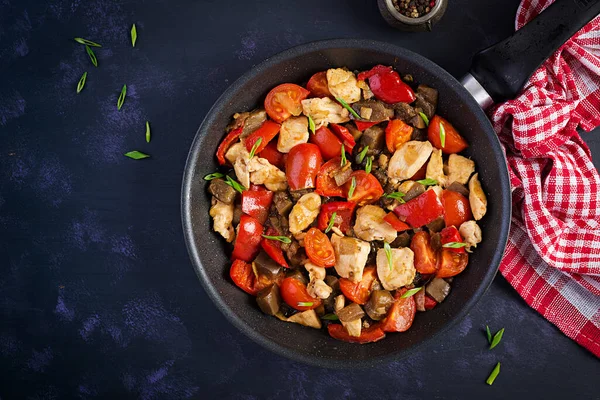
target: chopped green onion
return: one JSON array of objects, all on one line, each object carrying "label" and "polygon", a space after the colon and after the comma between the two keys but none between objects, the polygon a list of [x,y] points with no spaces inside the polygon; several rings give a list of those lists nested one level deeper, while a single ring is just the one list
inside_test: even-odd
[{"label": "chopped green onion", "polygon": [[446,136],[445,129],[442,122],[441,121],[439,125],[440,129],[440,132],[439,132],[442,149],[443,148],[445,147]]},{"label": "chopped green onion", "polygon": [[74,38],[75,41],[81,44],[86,45],[92,47],[102,47],[100,44],[93,42],[83,38]]},{"label": "chopped green onion", "polygon": [[348,192],[348,196],[347,197],[348,199],[352,197],[356,188],[356,178],[354,177],[352,177],[352,180],[350,188]]},{"label": "chopped green onion", "polygon": [[397,191],[399,192],[393,192],[385,195],[386,198],[390,198],[391,199],[396,200],[403,204],[406,201],[402,198],[405,196],[405,193],[401,192]]},{"label": "chopped green onion", "polygon": [[426,126],[429,126],[429,120],[427,116],[422,112],[419,112],[419,114],[423,121],[425,122]]},{"label": "chopped green onion", "polygon": [[359,159],[358,157],[359,163],[362,163],[369,149],[369,147],[368,145],[363,148],[363,149],[359,154]]},{"label": "chopped green onion", "polygon": [[226,183],[232,187],[236,190],[241,193],[243,193],[244,190],[247,190],[244,186],[239,183],[229,176],[226,176]]},{"label": "chopped green onion", "polygon": [[347,161],[345,149],[345,147],[342,143],[341,147],[341,151],[340,149],[341,155],[341,159],[340,166],[343,167],[346,163]]},{"label": "chopped green onion", "polygon": [[151,133],[150,126],[148,121],[146,121],[146,132],[145,134],[146,142],[149,143],[151,139]]},{"label": "chopped green onion", "polygon": [[372,163],[373,157],[371,156],[369,157],[367,157],[367,161],[365,167],[365,171],[366,173],[370,173],[372,168]]},{"label": "chopped green onion", "polygon": [[255,153],[262,142],[263,138],[261,137],[259,137],[256,141],[252,147],[249,157],[249,158],[253,158],[255,154]]},{"label": "chopped green onion", "polygon": [[298,302],[297,305],[301,307],[309,307],[313,306],[314,303],[312,302]]},{"label": "chopped green onion", "polygon": [[495,334],[491,342],[491,344],[489,348],[490,350],[497,346],[500,342],[501,340],[505,329],[503,328]]},{"label": "chopped green onion", "polygon": [[135,46],[137,39],[137,31],[136,26],[134,23],[131,29],[131,35],[132,47],[136,47]]},{"label": "chopped green onion", "polygon": [[490,329],[488,325],[486,325],[486,333],[489,345],[492,341],[492,337]]},{"label": "chopped green onion", "polygon": [[351,107],[342,99],[338,97],[336,97],[336,100],[353,115],[356,119],[361,120],[363,119],[357,114],[355,110]]},{"label": "chopped green onion", "polygon": [[262,235],[263,238],[271,240],[276,240],[286,244],[290,244],[291,243],[291,239],[285,236],[274,236]]},{"label": "chopped green onion", "polygon": [[150,156],[147,154],[137,151],[130,151],[130,152],[123,154],[126,156],[130,158],[138,160],[139,159],[149,158]]},{"label": "chopped green onion", "polygon": [[87,45],[86,46],[86,51],[93,65],[96,67],[98,66],[98,62],[96,57],[94,53],[91,48]]},{"label": "chopped green onion", "polygon": [[125,84],[122,89],[118,99],[117,106],[118,110],[120,111],[124,103],[127,91],[127,87]]},{"label": "chopped green onion", "polygon": [[407,298],[412,296],[419,292],[424,287],[420,287],[416,288],[410,289],[401,296],[401,298]]},{"label": "chopped green onion", "polygon": [[225,175],[219,172],[214,172],[216,173],[213,173],[205,175],[203,179],[207,181],[209,181],[215,179],[224,177]]},{"label": "chopped green onion", "polygon": [[459,248],[466,247],[467,245],[467,243],[459,242],[448,242],[450,243],[443,244],[442,247],[447,248]]},{"label": "chopped green onion", "polygon": [[79,81],[77,87],[77,94],[79,94],[83,89],[86,82],[87,74],[87,72],[84,72]]},{"label": "chopped green onion", "polygon": [[426,178],[428,179],[419,180],[416,182],[423,185],[428,186],[438,185],[438,181],[430,178]]},{"label": "chopped green onion", "polygon": [[309,114],[308,116],[309,128],[312,133],[315,134],[316,126],[315,128],[315,123],[311,116]]},{"label": "chopped green onion", "polygon": [[326,320],[335,321],[339,320],[339,318],[336,314],[332,314],[326,314],[321,317],[322,320]]},{"label": "chopped green onion", "polygon": [[330,220],[326,229],[324,232],[327,233],[331,230],[335,222],[335,218],[337,217],[337,212],[333,212],[333,213],[330,218]]},{"label": "chopped green onion", "polygon": [[388,262],[388,264],[391,271],[393,268],[393,262],[391,248],[389,244],[390,243],[384,242],[384,248]]},{"label": "chopped green onion", "polygon": [[500,372],[500,366],[501,366],[500,362],[498,362],[489,376],[486,381],[486,382],[488,385],[492,385],[499,374]]}]

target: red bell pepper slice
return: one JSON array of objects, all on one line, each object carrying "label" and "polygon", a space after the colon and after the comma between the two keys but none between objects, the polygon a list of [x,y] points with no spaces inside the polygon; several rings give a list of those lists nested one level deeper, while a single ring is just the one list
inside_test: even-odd
[{"label": "red bell pepper slice", "polygon": [[243,126],[241,126],[229,132],[222,142],[220,143],[216,153],[216,156],[220,165],[225,165],[226,163],[225,155],[230,146],[238,140],[243,130]]},{"label": "red bell pepper slice", "polygon": [[269,215],[269,209],[273,200],[273,192],[264,188],[261,186],[252,185],[251,190],[245,190],[242,194],[242,212],[257,219],[263,225]]},{"label": "red bell pepper slice", "polygon": [[284,169],[285,165],[284,154],[277,150],[277,141],[270,141],[267,145],[259,154],[259,156],[266,159],[271,164],[279,168],[280,169]]},{"label": "red bell pepper slice", "polygon": [[341,140],[345,147],[346,151],[351,154],[356,143],[355,139],[347,128],[341,125],[332,123],[329,125],[331,129],[336,136]]},{"label": "red bell pepper slice", "polygon": [[262,238],[263,226],[257,219],[245,214],[242,214],[239,225],[239,227],[232,255],[232,259],[237,259],[249,262],[253,261],[260,250],[260,245]]},{"label": "red bell pepper slice", "polygon": [[398,232],[406,231],[411,229],[411,227],[405,223],[399,220],[397,216],[392,212],[390,212],[384,217],[384,221],[391,225],[394,229]]},{"label": "red bell pepper slice", "polygon": [[388,66],[377,65],[369,71],[363,72],[358,75],[358,80],[363,80],[368,79],[369,86],[376,98],[389,104],[399,103],[397,102],[412,103],[416,98],[414,91],[407,84],[403,82],[398,73]]},{"label": "red bell pepper slice", "polygon": [[426,310],[430,310],[434,308],[437,304],[437,303],[434,299],[427,295],[425,295],[424,304],[425,311]]},{"label": "red bell pepper slice", "polygon": [[246,149],[250,152],[252,148],[259,138],[263,138],[261,142],[255,151],[255,154],[257,154],[264,150],[267,145],[278,133],[280,129],[281,125],[277,123],[270,120],[266,120],[259,128],[248,136],[245,140]]},{"label": "red bell pepper slice", "polygon": [[362,132],[363,131],[379,123],[379,120],[378,122],[374,122],[366,121],[354,120],[355,124],[358,130]]},{"label": "red bell pepper slice", "polygon": [[373,325],[370,327],[362,330],[360,336],[356,337],[350,336],[345,327],[340,324],[331,324],[327,326],[329,334],[333,338],[345,342],[363,344],[376,342],[384,338],[385,338],[385,334],[379,326],[378,324]]},{"label": "red bell pepper slice", "polygon": [[[442,246],[448,243],[463,243],[463,239],[458,230],[455,226],[450,226],[445,228],[441,232],[441,242]],[[466,251],[464,247],[460,247],[458,248],[446,248],[449,250],[456,253],[465,253]]]},{"label": "red bell pepper slice", "polygon": [[394,213],[402,220],[405,220],[412,228],[418,228],[431,222],[444,214],[444,207],[434,190],[427,190],[426,192],[413,199],[403,204],[401,204],[394,209]]},{"label": "red bell pepper slice", "polygon": [[336,215],[333,226],[339,228],[342,232],[346,233],[350,230],[353,213],[357,203],[349,202],[328,202],[330,203],[323,204],[318,217],[317,224],[317,228],[324,231],[327,228],[333,214],[335,211]]},{"label": "red bell pepper slice", "polygon": [[316,180],[316,193],[321,196],[332,197],[336,196],[340,197],[343,196],[343,187],[338,186],[334,178],[330,174],[340,168],[341,157],[336,157],[322,164],[318,172]]},{"label": "red bell pepper slice", "polygon": [[[261,246],[266,253],[276,262],[283,267],[290,268],[283,254],[281,247],[281,242],[277,240],[267,239],[263,237],[261,241]],[[279,232],[273,227],[268,227],[265,233],[265,236],[279,236]]]},{"label": "red bell pepper slice", "polygon": [[234,283],[240,288],[247,293],[255,296],[259,290],[256,284],[256,280],[251,264],[237,258],[233,263],[230,269],[230,276]]}]

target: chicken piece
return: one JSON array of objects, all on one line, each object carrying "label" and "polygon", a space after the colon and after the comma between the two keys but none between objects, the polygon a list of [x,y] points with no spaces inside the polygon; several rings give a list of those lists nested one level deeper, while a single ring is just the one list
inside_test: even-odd
[{"label": "chicken piece", "polygon": [[[268,190],[275,191],[281,191],[287,189],[287,179],[285,173],[275,166],[269,163],[268,159],[257,157],[256,156],[247,161],[247,170],[250,174],[250,181],[255,184],[258,185],[264,184]],[[249,185],[245,187],[249,188]],[[234,168],[235,170],[235,163]],[[237,169],[236,174],[237,176]]]},{"label": "chicken piece", "polygon": [[341,323],[346,329],[349,335],[354,337],[358,337],[361,335],[362,323],[362,318],[361,320],[360,318],[350,322]]},{"label": "chicken piece", "polygon": [[211,207],[209,211],[210,216],[213,217],[213,229],[224,237],[227,242],[232,242],[236,236],[232,224],[233,219],[234,203],[227,204],[218,200],[213,195],[211,202]]},{"label": "chicken piece", "polygon": [[482,241],[482,232],[480,228],[476,222],[472,220],[464,222],[460,225],[459,232],[462,237],[467,245],[466,249],[469,253],[474,248]]},{"label": "chicken piece", "polygon": [[402,180],[411,178],[427,161],[433,149],[433,147],[429,141],[422,142],[420,141],[410,141],[405,143],[398,149],[394,153],[388,165],[388,177]]},{"label": "chicken piece", "polygon": [[480,182],[478,178],[478,172],[471,177],[468,185],[470,193],[469,194],[469,199],[471,210],[475,220],[480,220],[486,214],[487,210],[487,199]]},{"label": "chicken piece", "polygon": [[281,125],[277,146],[277,150],[283,153],[288,153],[291,149],[293,147],[298,144],[307,143],[309,138],[308,123],[307,117],[303,116],[296,117],[291,117],[285,120]]},{"label": "chicken piece", "polygon": [[360,107],[360,114],[361,118],[368,120],[370,119],[372,114],[373,114],[373,110],[372,108],[364,107]]},{"label": "chicken piece", "polygon": [[320,280],[324,280],[326,276],[326,271],[324,267],[321,267],[316,265],[311,262],[307,262],[304,266],[307,271],[309,274],[309,278],[311,281],[316,279]]},{"label": "chicken piece", "polygon": [[363,99],[367,100],[374,97],[374,95],[367,83],[364,81],[359,81],[358,80],[357,85],[362,91]]},{"label": "chicken piece", "polygon": [[360,282],[362,279],[363,271],[367,261],[370,250],[370,243],[357,239],[345,236],[341,237],[337,235],[332,235],[331,241],[334,248],[336,258],[335,271],[342,277],[347,278],[354,282]]},{"label": "chicken piece", "polygon": [[321,199],[319,195],[313,192],[310,192],[302,196],[294,206],[289,216],[289,230],[294,235],[301,232],[313,223],[319,213],[321,205]]},{"label": "chicken piece", "polygon": [[386,216],[386,212],[380,207],[373,205],[366,205],[358,209],[356,213],[356,221],[353,229],[356,236],[361,239],[366,241],[383,240],[388,243],[393,242],[397,236],[396,230],[389,224],[382,219]]},{"label": "chicken piece", "polygon": [[315,128],[317,129],[329,123],[336,123],[338,124],[346,122],[350,120],[349,113],[346,109],[336,102],[327,97],[322,98],[314,98],[302,100],[303,114],[311,117],[315,123]]},{"label": "chicken piece", "polygon": [[249,158],[249,153],[246,148],[244,144],[240,142],[237,142],[230,147],[227,151],[225,155],[226,160],[230,162],[233,165],[237,159],[242,157]]},{"label": "chicken piece", "polygon": [[248,164],[247,166],[248,161],[249,161],[247,157],[241,156],[233,163],[234,171],[239,182],[243,186],[248,189],[250,186],[250,174],[248,170]]},{"label": "chicken piece", "polygon": [[335,298],[333,307],[335,312],[336,312],[344,308],[345,306],[345,298],[343,294],[340,294]]},{"label": "chicken piece", "polygon": [[442,151],[439,149],[434,149],[427,165],[426,174],[426,179],[433,179],[437,181],[441,186],[445,187],[447,183],[447,179],[444,173],[444,167],[442,155]]},{"label": "chicken piece", "polygon": [[321,322],[315,311],[316,310],[305,310],[307,311],[300,312],[288,318],[287,317],[287,322],[297,323],[301,325],[318,329],[322,328]]},{"label": "chicken piece", "polygon": [[379,249],[377,253],[376,263],[378,276],[381,283],[386,290],[394,290],[412,283],[415,277],[416,271],[414,264],[414,253],[409,247],[397,249],[395,248],[391,249],[392,259],[392,265],[390,268],[385,249]]},{"label": "chicken piece", "polygon": [[380,168],[385,170],[387,167],[389,162],[389,158],[387,155],[383,154],[381,154],[378,159],[378,163]]},{"label": "chicken piece", "polygon": [[465,157],[455,154],[450,154],[448,162],[448,175],[447,182],[450,184],[454,182],[458,182],[464,185],[466,185],[471,175],[475,170],[475,165],[473,161]]},{"label": "chicken piece", "polygon": [[333,291],[333,289],[329,286],[322,280],[318,279],[310,281],[307,286],[307,292],[313,297],[322,299],[326,299],[330,296]]},{"label": "chicken piece", "polygon": [[333,96],[341,99],[350,104],[359,101],[361,98],[361,90],[358,86],[356,77],[352,72],[341,68],[327,70],[327,82],[329,90]]}]

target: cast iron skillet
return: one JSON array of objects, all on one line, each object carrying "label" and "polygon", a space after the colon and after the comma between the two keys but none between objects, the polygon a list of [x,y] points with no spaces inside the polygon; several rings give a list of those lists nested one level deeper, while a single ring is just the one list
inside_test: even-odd
[{"label": "cast iron skillet", "polygon": [[[511,201],[508,171],[501,147],[487,117],[474,97],[454,78],[439,66],[418,54],[390,44],[364,40],[328,40],[299,46],[283,52],[263,62],[241,77],[226,90],[211,109],[197,132],[188,157],[182,188],[182,217],[187,247],[199,279],[215,304],[235,326],[258,343],[277,353],[299,361],[325,367],[351,368],[372,366],[378,362],[396,360],[407,356],[463,318],[482,296],[494,278],[506,244],[511,215]],[[323,331],[283,322],[262,313],[255,304],[254,298],[241,291],[230,280],[228,275],[230,250],[220,236],[212,231],[212,222],[209,216],[210,199],[203,176],[217,169],[214,153],[233,114],[259,107],[270,89],[283,82],[303,83],[314,73],[333,67],[347,67],[352,70],[365,70],[377,64],[390,65],[402,73],[411,73],[417,82],[421,82],[440,90],[438,113],[448,119],[471,144],[465,154],[474,160],[488,198],[488,213],[480,223],[484,240],[471,256],[467,269],[453,281],[451,296],[432,311],[418,314],[411,329],[402,334],[390,334],[382,341],[367,345],[350,344],[334,340]],[[465,84],[478,92],[473,94],[483,106],[515,95],[531,72],[561,44],[600,11],[599,1],[559,0],[539,17],[508,40],[479,54]],[[557,20],[562,24],[557,30]]]}]

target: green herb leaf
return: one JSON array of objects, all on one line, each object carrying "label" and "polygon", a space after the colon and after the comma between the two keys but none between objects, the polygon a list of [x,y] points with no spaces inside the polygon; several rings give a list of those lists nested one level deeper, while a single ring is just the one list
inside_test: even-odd
[{"label": "green herb leaf", "polygon": [[459,242],[448,242],[450,243],[443,244],[442,247],[447,248],[459,248],[466,247],[467,245],[467,243]]},{"label": "green herb leaf", "polygon": [[333,213],[330,218],[328,225],[325,231],[323,232],[327,233],[331,230],[335,222],[335,220],[337,216],[337,212],[333,212]]},{"label": "green herb leaf", "polygon": [[350,188],[348,192],[348,196],[347,197],[348,199],[352,197],[356,188],[356,178],[354,177],[352,177],[352,180]]},{"label": "green herb leaf", "polygon": [[309,307],[313,306],[314,303],[312,302],[298,302],[297,305],[303,307]]},{"label": "green herb leaf", "polygon": [[488,325],[486,325],[486,333],[489,345],[492,341],[492,337],[490,329]]},{"label": "green herb leaf", "polygon": [[236,190],[241,193],[243,193],[244,190],[247,190],[244,186],[239,183],[229,176],[226,176],[226,183],[232,187]]},{"label": "green herb leaf", "polygon": [[255,153],[262,142],[263,138],[261,137],[259,137],[256,141],[252,147],[249,157],[249,158],[253,158],[255,154]]},{"label": "green herb leaf", "polygon": [[102,47],[100,44],[93,42],[83,38],[74,38],[75,41],[81,44],[86,45],[92,47]]},{"label": "green herb leaf", "polygon": [[263,238],[271,240],[276,240],[286,244],[290,244],[291,243],[291,239],[285,236],[274,236],[262,235]]},{"label": "green herb leaf", "polygon": [[390,243],[384,242],[384,248],[388,262],[388,264],[391,271],[393,268],[393,262],[391,248],[389,244]]},{"label": "green herb leaf", "polygon": [[401,298],[407,298],[412,296],[419,292],[424,287],[420,287],[416,288],[410,289],[401,296]]},{"label": "green herb leaf", "polygon": [[326,314],[321,317],[322,320],[326,320],[335,321],[339,320],[339,318],[336,314],[332,314]]},{"label": "green herb leaf", "polygon": [[336,100],[353,115],[356,119],[361,120],[363,119],[357,114],[355,110],[351,107],[342,99],[338,97],[336,97]]},{"label": "green herb leaf", "polygon": [[430,186],[437,185],[438,183],[438,181],[433,179],[427,178],[428,179],[419,180],[416,182],[426,186]]},{"label": "green herb leaf", "polygon": [[149,158],[150,156],[150,155],[137,151],[130,151],[130,152],[123,154],[126,156],[130,158],[138,160],[140,159]]},{"label": "green herb leaf", "polygon": [[486,382],[488,385],[492,385],[499,374],[500,372],[500,366],[501,366],[500,362],[498,362],[489,376],[486,381]]},{"label": "green herb leaf", "polygon": [[429,126],[429,120],[427,116],[422,112],[419,112],[420,117],[422,118],[426,125],[427,126]]},{"label": "green herb leaf", "polygon": [[406,201],[402,198],[405,196],[405,193],[401,192],[397,191],[399,192],[394,192],[387,194],[385,194],[385,197],[395,200],[399,201],[402,205]]},{"label": "green herb leaf", "polygon": [[137,39],[137,31],[136,26],[134,23],[131,29],[131,35],[132,47],[136,47],[135,46]]},{"label": "green herb leaf", "polygon": [[87,45],[86,46],[86,51],[93,65],[96,67],[98,66],[98,62],[96,57],[94,53],[91,48]]},{"label": "green herb leaf", "polygon": [[316,126],[315,128],[315,123],[311,116],[309,114],[308,116],[309,128],[313,135],[314,133],[315,135]]},{"label": "green herb leaf", "polygon": [[79,94],[83,89],[85,85],[87,76],[87,72],[84,72],[79,81],[77,87],[77,94]]},{"label": "green herb leaf", "polygon": [[146,142],[149,143],[151,139],[151,133],[150,126],[148,121],[146,121],[146,132],[145,134]]},{"label": "green herb leaf", "polygon": [[363,150],[359,153],[359,157],[358,159],[359,163],[362,163],[369,149],[369,147],[368,145],[363,148]]},{"label": "green herb leaf", "polygon": [[340,166],[343,167],[346,163],[347,161],[345,149],[345,147],[342,143],[341,147],[341,151],[340,149],[341,155],[341,159]]},{"label": "green herb leaf", "polygon": [[441,121],[439,125],[440,130],[439,134],[442,148],[444,148],[445,147],[446,135],[444,126]]},{"label": "green herb leaf", "polygon": [[372,163],[373,157],[369,156],[371,157],[367,157],[367,161],[365,167],[365,171],[366,173],[370,173],[372,169]]},{"label": "green herb leaf", "polygon": [[205,175],[203,179],[207,181],[209,181],[215,179],[224,177],[225,175],[219,172],[214,172],[216,173],[213,173]]},{"label": "green herb leaf", "polygon": [[494,348],[499,344],[501,340],[505,329],[503,328],[495,334],[491,342],[491,344],[489,348],[490,350]]},{"label": "green herb leaf", "polygon": [[118,99],[117,106],[118,110],[120,111],[124,103],[127,91],[127,87],[125,84],[122,89]]}]

